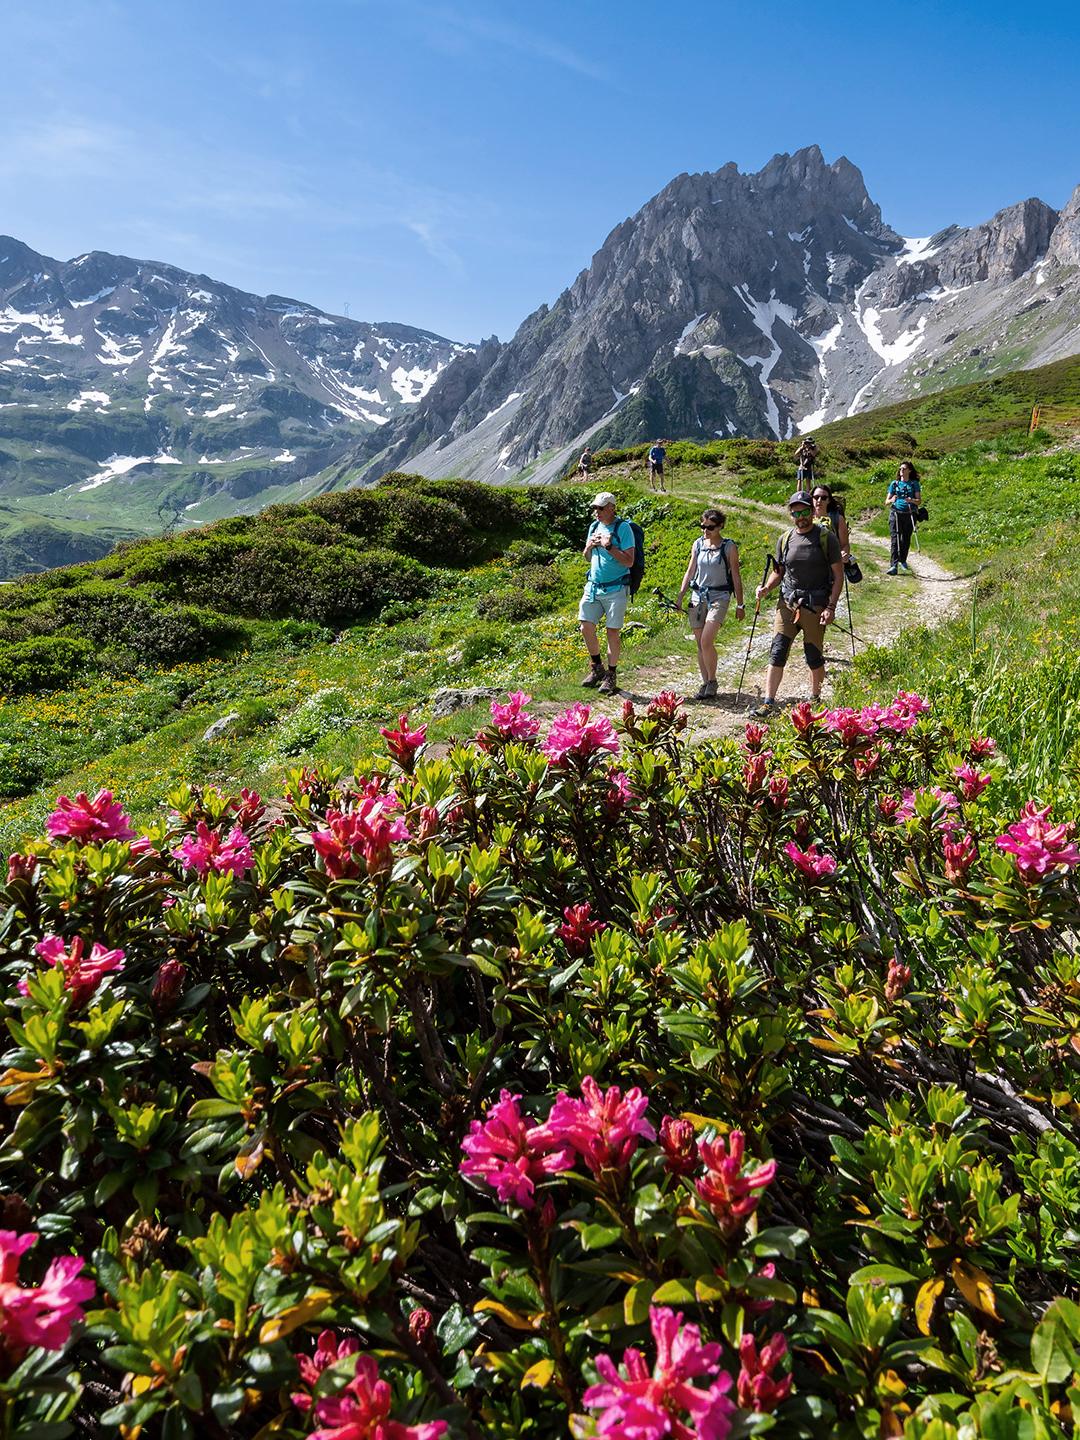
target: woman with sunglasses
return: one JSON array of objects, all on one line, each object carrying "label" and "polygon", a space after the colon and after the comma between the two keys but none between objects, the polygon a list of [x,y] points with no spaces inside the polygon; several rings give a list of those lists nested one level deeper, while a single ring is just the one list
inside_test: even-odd
[{"label": "woman with sunglasses", "polygon": [[835,499],[829,486],[821,482],[817,482],[812,491],[814,523],[822,528],[832,530],[840,544],[842,559],[846,566],[850,559],[849,528],[844,513]]},{"label": "woman with sunglasses", "polygon": [[687,591],[691,591],[692,600],[688,614],[697,645],[698,661],[702,682],[695,698],[701,700],[714,698],[717,693],[717,662],[716,637],[725,619],[733,593],[736,601],[736,617],[741,620],[745,615],[742,580],[736,543],[722,534],[726,518],[722,511],[712,508],[703,513],[700,524],[701,535],[693,543],[678,598],[680,611]]}]

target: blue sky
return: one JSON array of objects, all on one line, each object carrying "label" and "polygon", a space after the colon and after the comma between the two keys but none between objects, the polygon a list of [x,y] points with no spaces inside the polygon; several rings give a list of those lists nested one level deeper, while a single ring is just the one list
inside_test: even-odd
[{"label": "blue sky", "polygon": [[1033,193],[1060,207],[1080,178],[1080,7],[1051,2],[1038,7],[999,3],[819,4],[620,0],[415,0],[172,0],[47,0],[34,6],[7,0],[2,17],[7,63],[0,101],[0,228],[61,259],[94,247],[164,260],[258,292],[281,292],[362,319],[404,321],[460,339],[510,335],[527,313],[568,285],[611,230],[679,172],[763,165],[773,153],[817,142],[829,161],[844,153],[859,166],[887,221],[907,236],[978,220]]}]

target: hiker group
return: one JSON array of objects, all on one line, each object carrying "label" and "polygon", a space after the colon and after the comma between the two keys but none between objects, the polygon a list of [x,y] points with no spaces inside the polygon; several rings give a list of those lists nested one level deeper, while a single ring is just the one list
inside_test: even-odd
[{"label": "hiker group", "polygon": [[[764,599],[778,591],[763,697],[752,713],[766,717],[778,707],[778,693],[793,642],[801,635],[812,700],[820,696],[825,677],[825,638],[847,586],[862,580],[861,569],[851,553],[850,533],[842,501],[815,474],[818,458],[816,442],[806,437],[795,454],[798,487],[787,503],[791,524],[768,555],[762,579],[755,589],[754,627]],[[617,670],[628,604],[639,588],[644,573],[645,537],[640,525],[618,515],[616,495],[604,490],[595,496],[583,553],[590,567],[577,614],[591,667],[581,684],[608,695],[618,692]],[[712,506],[702,513],[676,600],[656,595],[680,615],[686,609],[696,646],[701,683],[695,698],[704,701],[717,697],[718,635],[734,600],[736,621],[745,620],[746,605],[738,545],[724,533],[726,514]],[[926,518],[918,475],[912,462],[904,461],[887,489],[890,537],[890,576],[909,573],[908,554],[919,521]],[[657,441],[659,477],[653,482],[650,450],[650,480],[663,491],[664,447]],[[591,467],[591,451],[584,452],[579,473],[586,477]]]}]

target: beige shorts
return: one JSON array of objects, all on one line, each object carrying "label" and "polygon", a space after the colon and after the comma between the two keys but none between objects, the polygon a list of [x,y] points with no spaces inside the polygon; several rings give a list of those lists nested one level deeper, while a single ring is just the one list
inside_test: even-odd
[{"label": "beige shorts", "polygon": [[826,628],[821,621],[819,614],[805,607],[799,609],[796,624],[796,612],[781,599],[777,606],[774,624],[774,634],[781,634],[793,640],[801,629],[804,640],[820,649],[824,649]]},{"label": "beige shorts", "polygon": [[704,597],[688,606],[688,615],[690,627],[694,631],[703,629],[708,622],[719,627],[724,623],[730,605],[731,594],[719,595],[709,604]]}]

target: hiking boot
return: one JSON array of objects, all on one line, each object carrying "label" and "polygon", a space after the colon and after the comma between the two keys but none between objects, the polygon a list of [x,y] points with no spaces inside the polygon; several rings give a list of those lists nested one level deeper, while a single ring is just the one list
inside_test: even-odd
[{"label": "hiking boot", "polygon": [[709,681],[702,681],[693,698],[700,701],[709,698]]},{"label": "hiking boot", "polygon": [[750,716],[757,718],[763,718],[767,719],[775,715],[781,708],[778,701],[774,699],[773,700],[765,699],[759,704],[751,708],[749,712]]},{"label": "hiking boot", "polygon": [[581,683],[582,688],[591,688],[599,686],[606,676],[606,669],[602,662],[594,662],[590,671]]},{"label": "hiking boot", "polygon": [[897,565],[891,565],[888,569],[886,573],[890,576],[896,576],[898,572]]},{"label": "hiking boot", "polygon": [[698,698],[703,699],[712,699],[716,697],[718,686],[716,680],[711,680],[703,683],[698,693]]},{"label": "hiking boot", "polygon": [[615,668],[609,668],[601,680],[598,687],[598,694],[613,695],[618,692],[618,688]]},{"label": "hiking boot", "polygon": [[906,563],[901,562],[899,565],[899,570],[901,574],[907,575],[911,574],[909,567]]}]

